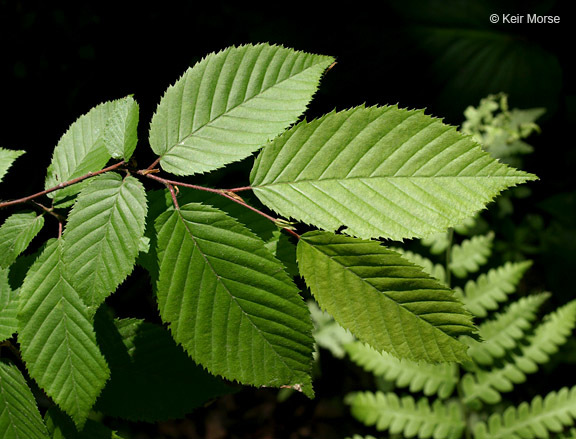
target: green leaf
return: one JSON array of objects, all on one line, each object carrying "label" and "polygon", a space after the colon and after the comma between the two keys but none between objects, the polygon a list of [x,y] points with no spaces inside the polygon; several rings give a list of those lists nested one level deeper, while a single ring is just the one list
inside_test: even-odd
[{"label": "green leaf", "polygon": [[49,439],[48,432],[43,422],[34,397],[24,378],[17,367],[0,359],[0,438],[5,439]]},{"label": "green leaf", "polygon": [[[503,414],[495,413],[490,416],[487,423],[479,422],[474,426],[474,438],[479,439],[510,439],[541,438],[548,438],[550,433],[562,433],[566,427],[572,427],[576,418],[576,387],[569,389],[565,387],[558,392],[551,392],[544,398],[537,396],[529,403],[524,401],[517,407],[508,407]],[[575,437],[572,435],[564,437]]]},{"label": "green leaf", "polygon": [[479,317],[486,317],[488,310],[494,310],[498,308],[500,302],[505,302],[508,298],[508,294],[513,293],[524,274],[532,265],[531,261],[515,262],[508,262],[503,266],[492,269],[487,274],[482,274],[475,280],[469,280],[466,284],[464,290],[457,288],[456,291],[462,300],[467,309],[475,315]]},{"label": "green leaf", "polygon": [[415,401],[411,395],[400,398],[395,393],[369,392],[359,392],[347,395],[346,401],[351,407],[352,415],[368,426],[374,425],[379,431],[389,430],[391,434],[400,434],[404,437],[413,437],[441,439],[459,439],[466,426],[462,410],[457,402],[450,402],[445,404],[439,400],[435,400],[431,405],[425,397]]},{"label": "green leaf", "polygon": [[117,101],[116,108],[107,122],[103,136],[104,143],[108,151],[112,158],[119,159],[129,160],[135,150],[137,142],[137,127],[139,119],[139,104],[130,96]]},{"label": "green leaf", "polygon": [[[110,119],[114,117],[120,100],[104,102],[98,105],[85,114],[79,117],[69,128],[61,138],[55,148],[48,171],[45,184],[46,189],[57,186],[59,184],[101,169],[105,166],[111,156],[106,147],[104,140],[104,134]],[[47,195],[57,201],[62,200],[76,193],[90,181],[70,186]]]},{"label": "green leaf", "polygon": [[160,271],[157,289],[159,308],[163,321],[169,324],[174,339],[183,346],[193,359],[215,374],[247,384],[259,386],[291,386],[310,394],[310,373],[313,347],[312,326],[308,310],[297,289],[282,267],[281,263],[270,254],[262,241],[235,220],[215,208],[190,202],[177,210],[164,212],[156,221],[158,236],[158,256]]},{"label": "green leaf", "polygon": [[123,439],[123,438],[100,422],[88,420],[84,426],[79,430],[65,414],[53,407],[46,412],[45,418],[45,422],[52,439]]},{"label": "green leaf", "polygon": [[142,184],[132,176],[122,178],[118,173],[111,172],[95,177],[90,185],[82,190],[70,214],[64,234],[63,261],[70,268],[70,281],[93,314],[106,297],[115,290],[133,269],[139,250],[140,240],[144,233],[147,208],[146,196]]},{"label": "green leaf", "polygon": [[393,381],[397,387],[408,387],[411,393],[422,391],[426,396],[438,395],[439,399],[445,399],[451,396],[459,381],[458,366],[454,363],[428,364],[415,362],[405,359],[399,359],[385,352],[379,352],[360,342],[346,344],[345,348],[352,361],[368,371],[389,381]]},{"label": "green leaf", "polygon": [[233,47],[209,55],[193,67],[188,69],[174,85],[168,88],[153,117],[150,128],[150,144],[154,152],[161,157],[160,163],[163,169],[176,175],[188,175],[210,171],[232,162],[245,158],[290,126],[305,110],[307,105],[318,86],[321,75],[334,60],[330,57],[310,54],[267,44]]},{"label": "green leaf", "polygon": [[161,326],[134,319],[113,320],[107,317],[100,311],[96,317],[96,332],[99,345],[109,364],[111,372],[111,377],[96,404],[96,409],[110,416],[133,420],[141,420],[149,422],[180,418],[211,399],[233,391],[232,387],[225,385],[223,381],[209,374],[191,360],[181,348],[177,346],[167,330]]},{"label": "green leaf", "polygon": [[18,326],[17,313],[18,315],[18,301],[19,297],[16,292],[12,290],[9,284],[8,274],[8,269],[0,268],[0,342],[10,338],[13,334],[17,332]]},{"label": "green leaf", "polygon": [[485,265],[491,253],[491,249],[494,235],[492,232],[482,236],[475,236],[470,239],[465,240],[459,245],[454,245],[451,249],[451,254],[449,268],[455,276],[462,278],[466,277],[470,273],[478,271],[481,265]]},{"label": "green leaf", "polygon": [[8,170],[12,165],[15,160],[26,152],[22,150],[11,150],[0,148],[0,182],[2,182],[3,178],[6,174]]},{"label": "green leaf", "polygon": [[464,136],[454,128],[419,111],[402,110],[394,106],[365,108],[364,106],[341,112],[333,112],[311,122],[301,122],[268,144],[259,155],[251,174],[252,189],[263,203],[285,217],[291,217],[329,231],[345,226],[345,233],[363,238],[383,237],[397,240],[430,235],[460,223],[481,209],[501,191],[537,177],[503,165],[492,158],[469,136]]},{"label": "green leaf", "polygon": [[0,228],[0,267],[6,268],[13,263],[16,259],[28,246],[32,240],[40,231],[44,224],[44,219],[43,215],[37,215],[31,211],[24,213],[17,213],[9,216]]},{"label": "green leaf", "polygon": [[471,317],[449,289],[395,252],[387,249],[374,241],[367,241],[326,232],[305,233],[298,242],[297,255],[300,272],[321,307],[334,317],[336,321],[354,334],[359,340],[367,343],[378,351],[387,351],[398,357],[431,362],[455,361],[460,362],[467,359],[466,347],[453,337],[463,334],[471,334],[474,330]]},{"label": "green leaf", "polygon": [[93,327],[86,307],[80,298],[77,290],[72,287],[67,269],[61,259],[62,247],[61,240],[52,240],[32,266],[20,291],[19,330],[19,339],[22,357],[26,364],[30,375],[38,384],[66,413],[70,415],[78,427],[82,427],[91,408],[109,376],[109,371],[106,363],[98,348]]}]

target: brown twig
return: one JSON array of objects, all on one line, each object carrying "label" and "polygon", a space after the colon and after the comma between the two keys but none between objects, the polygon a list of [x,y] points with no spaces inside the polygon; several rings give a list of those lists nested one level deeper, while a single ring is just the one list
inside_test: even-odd
[{"label": "brown twig", "polygon": [[80,182],[84,180],[119,168],[126,163],[122,161],[101,170],[100,171],[90,172],[80,177],[64,182],[58,184],[58,185],[46,190],[39,192],[35,194],[18,199],[0,203],[0,209],[3,208],[27,202],[39,197],[64,188]]},{"label": "brown twig", "polygon": [[[163,178],[150,173],[139,171],[139,174],[162,183],[170,189],[175,206],[178,206],[174,191],[173,186],[180,186],[209,192],[216,193],[245,207],[277,224],[277,219],[248,204],[241,198],[233,195],[234,190],[226,190],[209,188],[192,184]],[[299,240],[300,236],[293,230],[282,226],[282,230],[283,230],[295,237]],[[232,192],[232,194],[228,194],[227,192]],[[235,188],[239,190],[243,188]]]}]

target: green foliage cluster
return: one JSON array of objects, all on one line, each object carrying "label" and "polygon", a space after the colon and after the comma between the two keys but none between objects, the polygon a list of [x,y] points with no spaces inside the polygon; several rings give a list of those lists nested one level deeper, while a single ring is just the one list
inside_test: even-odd
[{"label": "green foliage cluster", "polygon": [[[471,217],[505,189],[536,178],[493,159],[475,140],[421,111],[388,106],[351,108],[308,121],[301,118],[334,58],[266,44],[232,47],[205,57],[167,89],[150,121],[148,142],[157,159],[146,168],[137,166],[139,107],[133,96],[99,104],[72,124],[55,147],[43,191],[20,199],[0,202],[0,208],[15,208],[0,228],[0,334],[2,338],[0,377],[0,437],[112,437],[116,434],[90,419],[94,413],[150,422],[182,415],[206,400],[232,390],[234,382],[252,386],[287,387],[313,397],[311,373],[314,345],[310,312],[293,277],[301,275],[317,303],[362,342],[408,361],[468,363],[466,336],[473,338],[477,330],[462,300],[450,288],[377,239],[400,240],[439,233]],[[131,274],[136,264],[148,271],[162,326],[138,319],[117,318],[105,302]],[[199,186],[189,179],[250,157],[258,151],[248,185],[225,189]],[[22,151],[0,150],[0,182]],[[43,419],[32,394],[38,387],[50,398]],[[51,234],[45,227],[45,217],[57,220]],[[145,183],[156,184],[164,190],[146,188]],[[251,190],[255,198],[239,195]],[[454,408],[444,414],[453,419]]]},{"label": "green foliage cluster", "polygon": [[[351,360],[380,379],[380,390],[349,393],[346,399],[354,416],[365,424],[390,433],[390,437],[410,437],[444,439],[473,438],[539,438],[566,437],[576,424],[576,388],[564,388],[516,406],[505,402],[504,395],[527,381],[529,375],[540,370],[569,338],[576,324],[576,301],[572,301],[541,317],[543,305],[549,297],[550,293],[539,293],[512,298],[522,278],[531,265],[531,261],[511,262],[488,270],[472,279],[491,255],[491,242],[483,236],[473,236],[448,249],[448,269],[419,254],[398,249],[403,255],[443,282],[449,278],[446,273],[466,275],[464,286],[454,288],[457,295],[479,323],[477,339],[465,335],[460,338],[469,348],[467,352],[470,360],[458,365],[454,363],[428,364],[394,356],[387,352],[380,352],[360,341],[352,341],[337,334],[334,342],[348,354]],[[451,263],[453,255],[459,255],[465,260],[456,266]],[[475,263],[475,255],[480,255],[483,262]],[[469,251],[460,253],[461,249],[470,247]]]}]

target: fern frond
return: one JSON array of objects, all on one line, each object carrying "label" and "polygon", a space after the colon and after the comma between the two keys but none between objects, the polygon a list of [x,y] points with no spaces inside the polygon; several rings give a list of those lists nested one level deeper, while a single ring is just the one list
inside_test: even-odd
[{"label": "fern frond", "polygon": [[478,271],[480,267],[486,263],[488,258],[491,254],[491,246],[495,235],[491,232],[489,234],[481,236],[475,236],[469,239],[465,240],[459,245],[454,245],[451,250],[451,257],[449,267],[453,274],[458,277],[462,278],[466,277],[468,273],[472,273]]},{"label": "fern frond", "polygon": [[408,438],[417,436],[421,439],[431,438],[438,439],[459,439],[465,427],[462,410],[456,401],[445,404],[439,400],[435,400],[431,405],[425,397],[416,401],[410,396],[399,397],[393,393],[372,392],[359,392],[347,395],[346,402],[350,404],[352,415],[368,426],[374,425],[380,431],[389,430],[391,434],[400,434]]},{"label": "fern frond", "polygon": [[422,268],[424,272],[430,275],[445,284],[446,282],[446,274],[445,269],[443,265],[434,263],[429,259],[417,253],[402,249],[403,248],[389,248],[401,254],[406,259]]},{"label": "fern frond", "polygon": [[470,347],[468,354],[473,360],[482,365],[492,365],[495,359],[502,357],[516,347],[519,340],[525,336],[525,331],[529,330],[532,326],[532,321],[536,318],[536,314],[542,303],[550,296],[549,292],[522,298],[516,302],[512,303],[505,311],[495,316],[495,318],[485,322],[479,326],[479,335],[483,342],[479,342],[471,338],[466,337],[465,341]]},{"label": "fern frond", "polygon": [[[517,407],[510,407],[502,414],[495,413],[488,419],[487,423],[480,422],[474,426],[474,435],[476,439],[518,439],[549,438],[549,432],[558,433],[562,432],[566,426],[572,426],[576,417],[576,387],[569,389],[565,387],[558,392],[551,392],[544,399],[540,396],[536,396],[530,403],[524,402]],[[574,437],[572,434],[563,437]]]},{"label": "fern frond", "polygon": [[379,352],[361,342],[355,342],[344,346],[350,356],[351,360],[366,370],[393,382],[399,387],[408,387],[411,392],[423,391],[424,395],[431,396],[437,394],[439,398],[444,399],[451,395],[458,382],[458,369],[456,363],[443,363],[437,364],[419,363],[405,359],[400,359],[386,352]]},{"label": "fern frond", "polygon": [[502,266],[491,270],[488,273],[482,274],[474,281],[471,280],[466,283],[464,290],[456,288],[456,292],[460,295],[465,306],[470,312],[479,317],[486,317],[487,311],[498,309],[498,303],[508,300],[507,295],[515,291],[520,280],[524,274],[532,264],[531,260],[514,263],[509,262]]},{"label": "fern frond", "polygon": [[512,390],[514,385],[524,382],[527,374],[535,373],[538,369],[538,365],[548,362],[550,355],[557,352],[560,345],[566,342],[567,338],[571,333],[576,323],[576,300],[565,305],[547,316],[542,324],[537,327],[533,335],[528,338],[528,345],[521,348],[521,353],[512,357],[503,367],[486,371],[480,370],[473,375],[468,373],[463,377],[462,386],[464,393],[464,403],[474,405],[480,400],[489,404],[494,404],[500,402],[501,398],[500,392],[508,392]]}]

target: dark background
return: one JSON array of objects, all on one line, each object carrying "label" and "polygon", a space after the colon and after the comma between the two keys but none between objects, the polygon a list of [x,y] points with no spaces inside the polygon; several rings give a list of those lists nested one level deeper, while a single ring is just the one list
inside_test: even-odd
[{"label": "dark background", "polygon": [[[208,53],[233,45],[263,42],[280,44],[302,50],[335,56],[339,64],[325,77],[306,117],[312,118],[336,108],[341,110],[360,104],[396,104],[409,108],[425,108],[427,113],[459,126],[463,121],[462,111],[490,93],[507,92],[512,108],[546,107],[548,113],[539,121],[543,132],[528,139],[536,151],[526,159],[524,169],[540,176],[540,181],[530,184],[533,196],[517,202],[512,220],[519,228],[526,227],[526,219],[538,215],[544,226],[518,237],[515,228],[496,227],[500,238],[524,250],[524,255],[537,261],[531,275],[536,289],[553,291],[556,304],[565,303],[576,295],[572,279],[576,258],[576,157],[572,132],[576,122],[574,68],[574,16],[567,10],[568,2],[542,1],[409,0],[372,3],[349,2],[320,4],[311,1],[299,4],[272,2],[257,6],[208,2],[208,6],[186,1],[140,2],[78,2],[73,6],[62,6],[57,2],[0,0],[0,147],[26,150],[3,183],[1,199],[14,198],[41,190],[53,148],[70,124],[98,103],[132,94],[140,105],[140,144],[136,155],[140,165],[146,166],[154,159],[146,145],[148,122],[165,89],[188,68]],[[490,24],[489,14],[527,14],[560,15],[561,24]],[[341,388],[332,392],[341,395]]]}]

